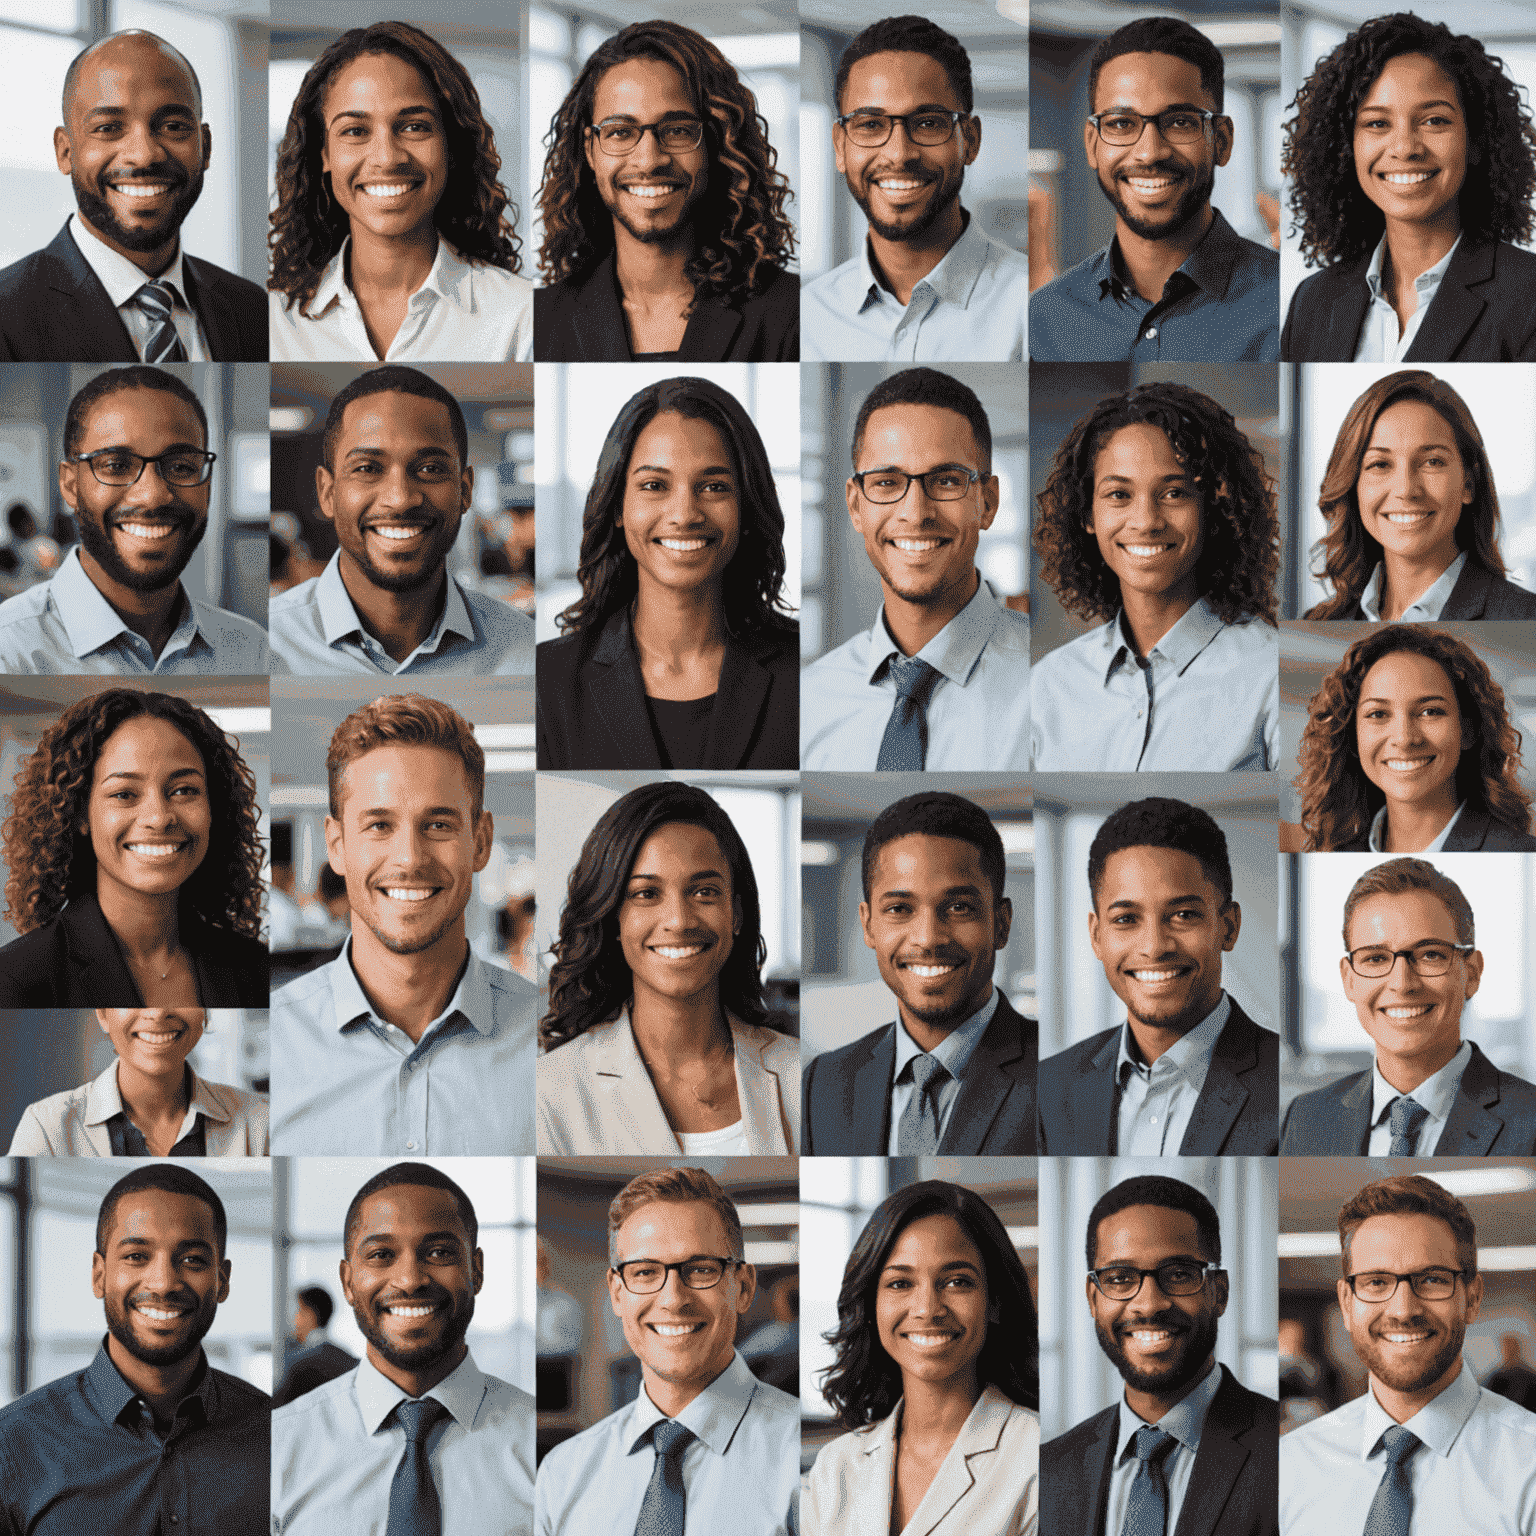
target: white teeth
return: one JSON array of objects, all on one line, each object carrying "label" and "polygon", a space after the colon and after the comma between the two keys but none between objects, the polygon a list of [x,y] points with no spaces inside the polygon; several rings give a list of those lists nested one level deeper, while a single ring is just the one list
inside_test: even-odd
[{"label": "white teeth", "polygon": [[886,191],[902,191],[915,190],[925,185],[925,181],[915,180],[880,179],[875,183]]},{"label": "white teeth", "polygon": [[660,185],[645,184],[624,186],[623,191],[645,199],[655,199],[667,196],[677,189],[670,185]]},{"label": "white teeth", "polygon": [[909,1333],[904,1336],[908,1343],[920,1348],[936,1348],[951,1342],[957,1335],[950,1333],[941,1333],[929,1334]]},{"label": "white teeth", "polygon": [[155,859],[168,858],[181,850],[182,844],[152,844],[137,843],[126,845],[129,851],[146,858]]},{"label": "white teeth", "polygon": [[1408,1334],[1389,1334],[1382,1335],[1387,1341],[1397,1344],[1410,1344],[1420,1342],[1430,1337],[1428,1333]]},{"label": "white teeth", "polygon": [[935,539],[906,539],[898,538],[891,541],[897,548],[910,553],[924,553],[939,548],[942,541]]},{"label": "white teeth", "polygon": [[167,1311],[151,1307],[146,1304],[138,1303],[135,1309],[145,1316],[158,1321],[168,1321],[177,1319],[182,1314],[177,1311]]},{"label": "white teeth", "polygon": [[179,1038],[179,1032],[161,1033],[139,1032],[135,1037],[148,1043],[157,1045],[169,1043]]},{"label": "white teeth", "polygon": [[703,952],[705,946],[701,945],[679,947],[675,946],[653,946],[653,951],[662,957],[671,960],[690,958]]},{"label": "white teeth", "polygon": [[1144,195],[1151,195],[1162,191],[1176,184],[1174,179],[1148,180],[1129,177],[1125,179],[1133,188]]},{"label": "white teeth", "polygon": [[127,532],[140,539],[152,540],[167,537],[175,531],[174,525],[152,525],[126,522],[115,525],[120,529]]},{"label": "white teeth", "polygon": [[138,183],[119,183],[114,185],[113,189],[121,194],[132,198],[147,199],[158,196],[167,190],[167,185]]},{"label": "white teeth", "polygon": [[1136,1342],[1144,1344],[1152,1344],[1164,1342],[1173,1336],[1169,1331],[1133,1330],[1131,1336]]},{"label": "white teeth", "polygon": [[1145,982],[1154,982],[1172,979],[1180,974],[1179,969],[1169,969],[1167,970],[1134,970],[1130,973],[1135,979]]},{"label": "white teeth", "polygon": [[1383,177],[1389,184],[1400,185],[1410,185],[1420,183],[1429,179],[1435,173],[1430,171],[1414,173],[1386,173]]},{"label": "white teeth", "polygon": [[418,1318],[430,1316],[435,1309],[430,1305],[395,1305],[384,1309],[392,1315],[405,1318]]},{"label": "white teeth", "polygon": [[386,896],[393,900],[410,903],[421,902],[431,897],[435,892],[431,889],[391,888],[384,888]]},{"label": "white teeth", "polygon": [[949,974],[958,968],[952,965],[925,965],[913,963],[909,963],[905,968],[917,976],[927,979],[935,978]]},{"label": "white teeth", "polygon": [[376,198],[385,199],[402,195],[411,190],[411,183],[401,183],[397,184],[378,184],[364,185],[362,189],[367,194]]},{"label": "white teeth", "polygon": [[1431,513],[1419,513],[1398,512],[1386,514],[1388,521],[1398,526],[1409,526],[1426,521],[1431,517]]},{"label": "white teeth", "polygon": [[1152,558],[1160,555],[1170,550],[1173,546],[1168,544],[1148,545],[1136,545],[1126,544],[1121,546],[1128,552],[1141,558]]},{"label": "white teeth", "polygon": [[1387,766],[1394,771],[1403,772],[1415,771],[1433,761],[1431,756],[1409,759],[1387,759]]},{"label": "white teeth", "polygon": [[423,527],[417,526],[407,527],[391,525],[375,525],[370,531],[392,541],[406,541],[414,538],[419,534],[425,531]]},{"label": "white teeth", "polygon": [[1404,1019],[1418,1017],[1431,1011],[1433,1005],[1424,1005],[1417,1007],[1391,1007],[1381,1010],[1386,1016],[1396,1019]]},{"label": "white teeth", "polygon": [[669,1325],[657,1323],[651,1325],[654,1331],[662,1337],[681,1337],[692,1333],[703,1327],[702,1323],[686,1325]]},{"label": "white teeth", "polygon": [[677,552],[693,552],[707,547],[707,540],[701,538],[691,539],[662,538],[657,540],[664,548]]}]

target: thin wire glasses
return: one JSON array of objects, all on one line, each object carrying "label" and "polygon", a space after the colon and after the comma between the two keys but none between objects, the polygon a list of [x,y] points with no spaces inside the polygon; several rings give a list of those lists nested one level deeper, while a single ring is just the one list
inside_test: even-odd
[{"label": "thin wire glasses", "polygon": [[638,146],[647,132],[653,133],[660,149],[666,153],[685,153],[696,149],[702,141],[705,126],[701,120],[694,117],[669,119],[655,124],[640,124],[625,120],[607,119],[588,130],[597,137],[600,148],[611,157],[627,156]]},{"label": "thin wire glasses", "polygon": [[838,116],[834,120],[852,142],[862,147],[875,148],[887,142],[896,123],[902,123],[909,141],[919,145],[934,147],[950,141],[957,123],[968,119],[972,114],[952,111],[926,110],[907,114],[891,114],[860,112]]},{"label": "thin wire glasses", "polygon": [[1402,1281],[1408,1281],[1415,1296],[1425,1300],[1447,1300],[1454,1294],[1457,1280],[1465,1275],[1460,1269],[1432,1268],[1408,1274],[1399,1274],[1388,1272],[1360,1272],[1346,1277],[1357,1299],[1373,1303],[1385,1302],[1393,1297]]},{"label": "thin wire glasses", "polygon": [[1363,978],[1378,979],[1390,974],[1398,957],[1403,957],[1420,976],[1436,977],[1448,973],[1456,953],[1471,953],[1475,946],[1471,944],[1456,944],[1443,941],[1424,941],[1406,950],[1391,950],[1383,946],[1364,946],[1348,952],[1347,958],[1352,969]]},{"label": "thin wire glasses", "polygon": [[1203,1289],[1207,1275],[1223,1272],[1219,1264],[1200,1264],[1176,1260],[1167,1262],[1153,1269],[1143,1269],[1127,1265],[1114,1265],[1088,1271],[1089,1277],[1104,1296],[1117,1301],[1129,1301],[1138,1294],[1146,1277],[1155,1274],[1159,1289],[1166,1296],[1185,1296],[1197,1294]]},{"label": "thin wire glasses", "polygon": [[914,480],[921,481],[926,494],[931,500],[952,501],[963,499],[972,484],[982,479],[980,473],[961,466],[944,466],[919,475],[912,475],[896,469],[882,469],[854,473],[851,477],[867,500],[878,505],[902,501]]},{"label": "thin wire glasses", "polygon": [[1219,114],[1204,109],[1174,108],[1151,116],[1120,110],[1113,110],[1091,115],[1088,119],[1105,143],[1120,146],[1134,145],[1139,141],[1148,123],[1155,123],[1162,138],[1168,143],[1187,144],[1202,140],[1206,131],[1206,125],[1214,121]]},{"label": "thin wire glasses", "polygon": [[667,1264],[647,1259],[626,1261],[613,1267],[627,1290],[636,1295],[654,1294],[664,1289],[668,1272],[677,1271],[684,1287],[695,1290],[707,1290],[718,1286],[728,1267],[738,1266],[746,1261],[727,1258],[696,1256],[683,1261]]},{"label": "thin wire glasses", "polygon": [[201,485],[209,479],[217,453],[177,448],[157,456],[147,457],[123,449],[109,448],[86,454],[69,456],[69,462],[88,464],[95,478],[104,485],[126,487],[137,483],[147,465],[154,464],[166,485],[185,487]]}]

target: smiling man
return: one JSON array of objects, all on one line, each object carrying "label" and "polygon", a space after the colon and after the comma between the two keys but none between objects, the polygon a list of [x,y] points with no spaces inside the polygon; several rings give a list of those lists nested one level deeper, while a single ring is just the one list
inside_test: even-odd
[{"label": "smiling man", "polygon": [[793,1536],[798,1530],[800,1404],[790,1395],[755,1378],[734,1344],[739,1321],[751,1306],[756,1286],[755,1269],[745,1261],[741,1221],[729,1197],[708,1171],[686,1167],[660,1169],[634,1177],[613,1200],[608,1215],[610,1301],[627,1345],[641,1366],[641,1390],[629,1404],[550,1450],[539,1469],[535,1513],[535,1536],[587,1536],[593,1532],[667,1536],[714,1531],[740,1536]]},{"label": "smiling man", "polygon": [[492,815],[483,809],[486,760],[469,724],[445,703],[413,695],[384,696],[347,717],[332,736],[327,762],[330,813],[325,824],[330,867],[345,879],[352,933],[336,959],[282,987],[271,999],[273,1151],[278,1154],[375,1154],[496,1155],[533,1152],[534,990],[521,976],[478,959],[468,945],[464,916],[477,874],[489,860],[493,836]]},{"label": "smiling man", "polygon": [[1225,836],[1206,811],[1171,798],[1153,797],[1122,806],[1103,823],[1089,848],[1088,877],[1094,907],[1087,922],[1093,951],[1127,1013],[1126,1025],[1091,1036],[1040,1064],[1040,1150],[1041,1155],[1271,1155],[1275,1154],[1280,1038],[1256,1025],[1222,987],[1222,955],[1235,947],[1241,926]]},{"label": "smiling man", "polygon": [[507,604],[461,585],[446,569],[475,485],[465,418],[456,398],[428,375],[411,367],[391,365],[361,373],[332,398],[323,439],[323,462],[316,470],[316,495],[321,514],[334,525],[338,547],[323,572],[273,599],[268,612],[276,670],[301,675],[527,675],[533,672],[533,622]]}]

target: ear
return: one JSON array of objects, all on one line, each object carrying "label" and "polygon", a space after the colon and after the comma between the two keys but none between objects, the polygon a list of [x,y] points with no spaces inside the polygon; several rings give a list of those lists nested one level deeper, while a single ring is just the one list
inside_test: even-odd
[{"label": "ear", "polygon": [[107,1022],[103,1017],[103,1009],[94,1010],[98,1025],[104,1035],[110,1037],[110,1029]]},{"label": "ear", "polygon": [[229,1293],[229,1286],[232,1269],[232,1261],[226,1257],[219,1263],[220,1282],[216,1297],[216,1302],[221,1303],[227,1301]]},{"label": "ear", "polygon": [[584,131],[583,135],[584,141],[584,155],[589,167],[596,176],[595,148],[596,135],[589,131]]},{"label": "ear", "polygon": [[744,1264],[736,1269],[738,1291],[735,1307],[738,1316],[744,1316],[751,1306],[756,1290],[756,1276],[755,1267],[750,1264]]},{"label": "ear", "polygon": [[462,492],[461,505],[461,511],[468,511],[472,504],[474,481],[474,470],[472,466],[466,466],[461,477],[461,488]]},{"label": "ear", "polygon": [[973,115],[962,126],[962,135],[965,146],[964,164],[968,166],[974,162],[981,146],[982,130],[981,120]]},{"label": "ear", "polygon": [[342,825],[341,821],[328,815],[325,819],[324,830],[328,861],[334,873],[345,878],[345,868]]},{"label": "ear", "polygon": [[1097,174],[1098,168],[1098,148],[1100,140],[1095,126],[1092,122],[1085,119],[1083,132],[1085,154],[1089,165]]},{"label": "ear", "polygon": [[203,146],[203,157],[201,169],[206,172],[211,162],[212,135],[210,127],[205,122],[201,127]]},{"label": "ear", "polygon": [[339,1281],[343,1295],[349,1306],[356,1306],[351,1284],[351,1269],[350,1262],[344,1258],[339,1263]]},{"label": "ear", "polygon": [[494,839],[494,826],[492,812],[483,811],[475,829],[474,840],[475,847],[473,869],[477,873],[484,869],[489,859]]},{"label": "ear", "polygon": [[997,475],[991,475],[980,482],[981,502],[980,528],[984,531],[991,527],[996,515],[1000,502],[1000,483]]},{"label": "ear", "polygon": [[1475,950],[1464,957],[1467,975],[1467,979],[1464,997],[1469,1000],[1479,989],[1484,967],[1484,958],[1479,950]]},{"label": "ear", "polygon": [[473,1293],[477,1295],[481,1292],[484,1281],[484,1261],[482,1249],[476,1248],[473,1254],[471,1268]]},{"label": "ear", "polygon": [[1466,1321],[1468,1325],[1476,1321],[1479,1313],[1484,1290],[1483,1277],[1480,1273],[1471,1280],[1465,1283],[1468,1301]]},{"label": "ear", "polygon": [[1336,1294],[1339,1308],[1345,1324],[1348,1331],[1351,1321],[1351,1304],[1354,1300],[1352,1290],[1348,1281],[1341,1277],[1336,1283]]},{"label": "ear", "polygon": [[53,130],[53,145],[55,152],[57,169],[64,175],[70,175],[72,170],[72,146],[68,130],[61,126]]},{"label": "ear", "polygon": [[105,1261],[102,1255],[98,1252],[92,1252],[92,1291],[96,1299],[104,1299]]},{"label": "ear", "polygon": [[1229,953],[1235,946],[1241,929],[1241,908],[1237,902],[1231,900],[1220,914],[1223,933],[1222,950]]},{"label": "ear", "polygon": [[1229,162],[1234,144],[1234,130],[1231,118],[1220,116],[1215,119],[1212,126],[1213,132],[1215,156],[1215,165],[1223,167]]},{"label": "ear", "polygon": [[625,1289],[619,1275],[610,1267],[607,1274],[607,1280],[610,1293],[610,1301],[611,1309],[615,1316],[622,1318],[623,1314],[623,1298],[625,1294]]},{"label": "ear", "polygon": [[859,914],[861,926],[866,946],[872,949],[876,949],[876,944],[871,928],[871,905],[866,901],[861,901],[859,905]]},{"label": "ear", "polygon": [[739,936],[744,919],[742,905],[740,897],[736,895],[733,899],[733,934]]},{"label": "ear", "polygon": [[840,125],[834,123],[832,130],[835,166],[839,175],[846,175],[846,161],[845,154],[846,138],[844,130]]},{"label": "ear", "polygon": [[315,474],[316,494],[320,512],[327,520],[334,521],[334,476],[331,470],[322,464],[316,468]]},{"label": "ear", "polygon": [[1100,933],[1099,918],[1095,909],[1088,914],[1088,925],[1091,946],[1096,957],[1103,963],[1104,958],[1100,946]]},{"label": "ear", "polygon": [[1225,1271],[1216,1272],[1211,1278],[1216,1301],[1215,1313],[1217,1317],[1223,1316],[1228,1306],[1230,1290],[1229,1285],[1229,1278]]},{"label": "ear", "polygon": [[994,942],[993,947],[996,952],[1006,947],[1011,929],[1013,914],[1011,899],[1005,896],[998,899],[995,911]]},{"label": "ear", "polygon": [[77,462],[61,461],[58,467],[58,482],[61,499],[73,513],[78,509],[78,478],[81,467]]},{"label": "ear", "polygon": [[845,500],[853,528],[862,537],[864,532],[862,521],[862,497],[857,482],[850,477],[845,483]]}]

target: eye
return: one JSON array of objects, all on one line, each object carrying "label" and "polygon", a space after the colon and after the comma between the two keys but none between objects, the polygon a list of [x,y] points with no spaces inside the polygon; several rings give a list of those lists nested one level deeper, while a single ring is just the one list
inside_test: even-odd
[{"label": "eye", "polygon": [[1176,919],[1189,922],[1198,922],[1204,914],[1196,909],[1181,909],[1171,915]]},{"label": "eye", "polygon": [[911,126],[919,131],[934,132],[942,131],[948,128],[949,122],[947,115],[933,114],[924,114],[912,120]]},{"label": "eye", "polygon": [[362,477],[379,473],[382,467],[375,461],[355,461],[348,472],[352,475]]},{"label": "eye", "polygon": [[131,465],[127,456],[120,454],[107,454],[94,457],[95,466],[110,473],[126,473]]},{"label": "eye", "polygon": [[945,1282],[945,1286],[965,1290],[974,1289],[976,1284],[974,1277],[966,1274],[957,1274],[949,1277]]},{"label": "eye", "polygon": [[627,146],[633,144],[637,135],[636,129],[630,125],[611,124],[601,129],[601,134],[609,143]]},{"label": "eye", "polygon": [[960,916],[969,916],[974,914],[976,910],[975,904],[967,900],[961,899],[951,903],[948,910]]},{"label": "eye", "polygon": [[1390,958],[1387,952],[1383,950],[1370,950],[1356,954],[1356,959],[1359,963],[1371,965],[1386,965],[1390,963]]},{"label": "eye", "polygon": [[660,894],[656,887],[642,887],[630,891],[626,896],[626,900],[637,902],[646,901]]},{"label": "eye", "polygon": [[636,488],[647,493],[663,493],[667,487],[667,482],[654,478],[650,478],[638,482]]},{"label": "eye", "polygon": [[441,1262],[455,1262],[459,1256],[457,1248],[451,1245],[437,1245],[428,1251],[428,1257]]},{"label": "eye", "polygon": [[1101,118],[1101,128],[1110,133],[1126,133],[1133,131],[1135,119],[1122,115],[1108,117]]},{"label": "eye", "polygon": [[1187,113],[1169,114],[1165,119],[1166,126],[1177,130],[1186,131],[1201,124],[1201,119]]},{"label": "eye", "polygon": [[712,480],[701,485],[701,491],[716,495],[732,495],[735,487],[728,481]]},{"label": "eye", "polygon": [[1386,128],[1388,124],[1388,119],[1378,113],[1361,117],[1358,121],[1358,127],[1363,130],[1373,131]]}]

